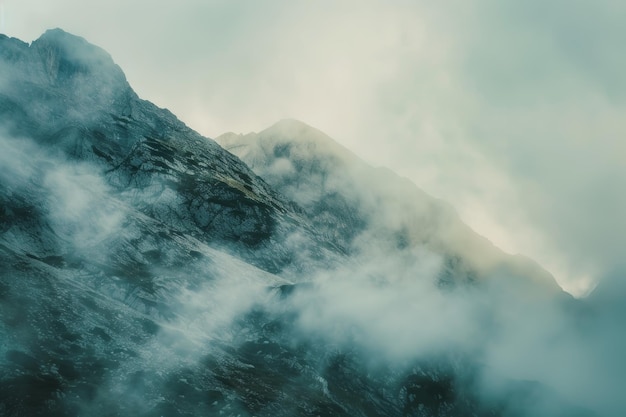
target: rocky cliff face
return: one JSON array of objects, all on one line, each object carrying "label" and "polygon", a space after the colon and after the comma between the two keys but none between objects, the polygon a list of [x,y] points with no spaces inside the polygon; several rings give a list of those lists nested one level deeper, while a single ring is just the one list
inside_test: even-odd
[{"label": "rocky cliff face", "polygon": [[283,122],[258,135],[221,137],[222,144],[246,162],[188,128],[169,112],[139,98],[106,52],[62,30],[51,30],[31,44],[0,36],[0,295],[0,414],[10,416],[200,416],[459,416],[588,415],[542,385],[505,376],[496,377],[500,388],[485,396],[481,386],[488,343],[504,332],[496,317],[505,309],[522,308],[529,299],[537,310],[568,299],[540,269],[507,257],[462,225],[452,210],[386,170],[373,170],[319,132],[293,121]]}]

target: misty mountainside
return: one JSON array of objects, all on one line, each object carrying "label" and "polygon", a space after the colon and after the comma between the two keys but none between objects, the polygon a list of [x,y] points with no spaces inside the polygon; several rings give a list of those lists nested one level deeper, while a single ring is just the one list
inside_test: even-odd
[{"label": "misty mountainside", "polygon": [[138,97],[107,52],[57,28],[29,44],[0,34],[0,383],[0,416],[618,416],[624,404],[619,394],[623,363],[617,360],[622,341],[615,335],[614,320],[601,330],[594,309],[562,292],[548,273],[529,260],[504,254],[461,222],[450,207],[387,170],[371,168],[322,133],[297,121],[285,120],[258,134],[221,136],[218,143],[193,131],[168,111]]},{"label": "misty mountainside", "polygon": [[372,248],[376,251],[386,247],[398,251],[413,247],[423,247],[442,256],[444,265],[440,278],[442,284],[489,279],[518,279],[518,284],[527,290],[551,295],[562,292],[552,277],[540,266],[521,256],[508,256],[462,222],[451,206],[426,194],[410,181],[397,175],[388,169],[371,167],[322,132],[296,120],[284,120],[261,132],[242,135],[227,133],[215,139],[223,147],[238,156],[280,193],[303,207],[316,229],[347,252],[353,254],[367,251]]}]

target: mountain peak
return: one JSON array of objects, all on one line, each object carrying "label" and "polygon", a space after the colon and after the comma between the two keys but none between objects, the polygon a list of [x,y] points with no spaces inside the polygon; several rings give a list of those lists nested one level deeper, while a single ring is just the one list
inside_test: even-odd
[{"label": "mountain peak", "polygon": [[305,123],[295,119],[283,119],[266,129],[260,132],[259,135],[265,137],[272,137],[278,140],[286,140],[292,142],[310,142],[332,144],[335,146],[339,146],[335,141],[323,132]]},{"label": "mountain peak", "polygon": [[79,36],[67,32],[60,28],[53,28],[45,31],[36,41],[47,40],[61,42],[73,42],[88,43],[85,39]]},{"label": "mountain peak", "polygon": [[[329,157],[339,161],[349,161],[353,162],[359,159],[348,149],[323,132],[305,123],[295,119],[283,119],[266,129],[258,133],[258,135],[246,135],[245,137],[255,137],[260,143],[263,148],[277,148],[279,154],[300,160],[304,159],[309,160]],[[222,138],[223,142],[223,146],[227,147],[233,143],[228,143],[228,138]],[[238,142],[237,138],[230,138],[231,141]]]},{"label": "mountain peak", "polygon": [[258,133],[253,132],[243,135],[230,132],[218,136],[215,140],[226,149],[242,148],[257,142],[263,149],[280,148],[275,156],[284,156],[288,154],[298,159],[307,158],[331,157],[343,160],[357,160],[358,158],[349,150],[337,142],[325,133],[299,120],[287,118],[279,121]]},{"label": "mountain peak", "polygon": [[299,120],[291,118],[285,118],[275,123],[271,126],[264,130],[268,131],[271,130],[279,130],[285,132],[299,132],[314,131],[324,135],[321,131]]},{"label": "mountain peak", "polygon": [[89,42],[84,38],[70,33],[58,28],[46,30],[39,38],[32,42],[31,47],[38,49],[56,48],[58,50],[68,54],[68,58],[87,62],[91,59],[99,58],[102,62],[110,65],[114,63],[110,55],[103,49]]},{"label": "mountain peak", "polygon": [[[30,44],[11,38],[0,38],[0,82],[2,86],[3,100],[16,104],[39,120],[45,120],[45,124],[62,125],[60,120],[71,115],[83,115],[82,120],[98,116],[103,109],[108,109],[108,112],[129,114],[132,101],[138,98],[128,83],[122,70],[105,50],[88,42],[84,38],[66,32],[61,29],[50,29]],[[56,101],[64,104],[60,106],[53,106],[49,104]],[[46,97],[46,102],[42,101],[42,97]]]},{"label": "mountain peak", "polygon": [[73,81],[78,77],[82,78],[89,77],[93,82],[103,78],[106,82],[113,82],[119,86],[127,87],[126,79],[120,67],[115,64],[111,56],[103,49],[90,43],[83,38],[57,28],[48,30],[31,44],[31,48],[39,57],[43,66],[44,73],[48,81],[54,85],[61,85]]}]

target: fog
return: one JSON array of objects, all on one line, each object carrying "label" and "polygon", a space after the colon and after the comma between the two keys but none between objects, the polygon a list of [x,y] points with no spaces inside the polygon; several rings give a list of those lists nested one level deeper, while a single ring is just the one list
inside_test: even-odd
[{"label": "fog", "polygon": [[[273,311],[284,308],[296,313],[297,328],[302,338],[324,340],[336,349],[365,351],[369,361],[399,366],[448,354],[472,359],[463,366],[479,366],[478,383],[472,387],[484,401],[508,395],[505,387],[512,382],[539,382],[541,387],[534,399],[520,398],[516,409],[511,410],[512,415],[537,416],[553,416],[565,412],[564,404],[585,408],[603,416],[620,416],[626,406],[621,394],[621,377],[626,368],[621,352],[626,345],[626,339],[616,322],[611,322],[589,306],[571,304],[567,301],[526,295],[503,275],[494,281],[467,287],[444,289],[437,285],[440,259],[428,251],[389,253],[377,247],[376,254],[369,253],[340,269],[326,272],[313,279],[312,285],[296,291],[286,306],[274,301],[268,308]],[[472,371],[461,368],[460,373]]]},{"label": "fog", "polygon": [[[94,256],[93,249],[105,247],[110,238],[119,236],[123,228],[127,209],[119,202],[112,199],[113,193],[102,176],[102,172],[94,165],[82,162],[71,161],[56,149],[43,148],[28,138],[13,138],[4,131],[0,137],[0,145],[3,150],[0,160],[2,167],[0,174],[3,184],[17,196],[31,195],[35,192],[36,200],[29,202],[40,208],[44,214],[45,221],[52,228],[54,237],[61,246],[61,251],[75,252],[84,256]],[[26,239],[22,234],[14,237],[14,244],[27,253],[31,250],[19,239]],[[51,242],[40,242],[45,246],[49,246]]]}]

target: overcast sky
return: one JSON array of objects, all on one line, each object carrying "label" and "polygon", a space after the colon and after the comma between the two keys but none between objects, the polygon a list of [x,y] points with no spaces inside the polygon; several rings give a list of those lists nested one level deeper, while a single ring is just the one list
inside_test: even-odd
[{"label": "overcast sky", "polygon": [[261,130],[283,118],[296,118],[324,131],[370,163],[390,167],[431,194],[450,201],[469,225],[508,252],[525,254],[543,264],[571,293],[582,294],[599,279],[626,275],[626,69],[626,3],[622,0],[487,0],[434,2],[430,1],[252,0],[105,1],[51,0],[0,0],[3,32],[30,42],[48,28],[60,27],[105,48],[118,63],[139,95],[173,111],[187,124],[211,138],[227,131],[242,133]]}]

